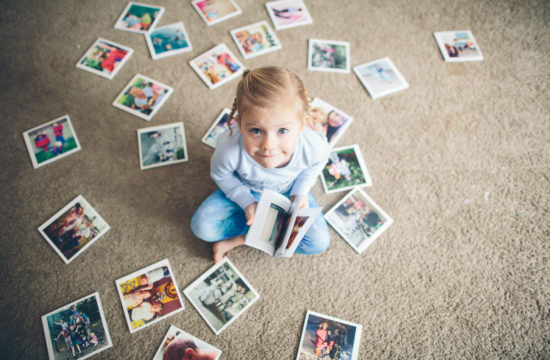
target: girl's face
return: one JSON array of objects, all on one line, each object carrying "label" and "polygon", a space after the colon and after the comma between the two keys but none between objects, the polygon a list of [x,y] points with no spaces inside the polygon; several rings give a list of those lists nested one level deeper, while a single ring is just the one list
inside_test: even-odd
[{"label": "girl's face", "polygon": [[336,112],[337,111],[333,111],[329,114],[328,119],[328,125],[332,127],[338,127],[342,125],[344,123],[345,119],[341,114]]},{"label": "girl's face", "polygon": [[284,166],[289,162],[295,150],[300,135],[303,131],[303,124],[295,108],[294,103],[291,101],[273,107],[265,108],[250,106],[238,117],[239,128],[243,137],[243,141],[245,149],[252,158],[265,168],[275,168]]}]

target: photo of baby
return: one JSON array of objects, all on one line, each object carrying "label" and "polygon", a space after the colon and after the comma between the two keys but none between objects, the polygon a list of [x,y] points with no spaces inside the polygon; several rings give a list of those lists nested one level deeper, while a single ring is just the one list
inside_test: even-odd
[{"label": "photo of baby", "polygon": [[308,70],[334,72],[349,73],[350,65],[350,57],[349,42],[313,39],[309,39],[308,64]]},{"label": "photo of baby", "polygon": [[434,35],[445,61],[452,62],[477,61],[483,60],[483,56],[475,40],[471,31],[467,30],[460,31],[453,31],[435,32]]},{"label": "photo of baby", "polygon": [[189,334],[175,326],[171,325],[160,346],[153,360],[183,360],[187,359],[194,360],[218,360],[223,352],[215,347]]},{"label": "photo of baby", "polygon": [[149,32],[157,24],[165,9],[162,7],[143,4],[133,2],[129,2],[127,6],[122,13],[115,25],[116,29],[124,30],[132,32],[145,33]]},{"label": "photo of baby", "polygon": [[164,259],[143,269],[122,278],[116,281],[116,285],[122,304],[126,320],[131,333],[140,330],[149,325],[183,310],[184,306],[168,260]]},{"label": "photo of baby", "polygon": [[38,228],[39,232],[58,254],[62,258],[64,262],[68,264],[84,251],[89,246],[107,232],[111,228],[87,201],[83,196],[79,195],[51,218]]},{"label": "photo of baby", "polygon": [[101,38],[99,38],[78,62],[76,66],[81,69],[103,77],[111,80],[133,54],[133,49],[121,45]]},{"label": "photo of baby", "polygon": [[402,90],[407,89],[409,85],[390,59],[386,57],[375,61],[359,65],[354,68],[354,72],[373,99],[376,99],[389,94]]},{"label": "photo of baby", "polygon": [[259,295],[238,271],[228,258],[224,258],[225,259],[216,264],[184,290],[184,293],[217,336],[220,333],[254,303],[259,299]]},{"label": "photo of baby", "polygon": [[269,15],[274,25],[276,30],[281,30],[303,25],[312,24],[312,19],[305,5],[303,0],[282,0],[280,1],[275,1],[267,2],[265,5]]},{"label": "photo of baby", "polygon": [[243,57],[247,59],[280,49],[282,47],[274,32],[271,29],[266,21],[263,21],[258,23],[239,28],[231,31],[231,35]]},{"label": "photo of baby", "polygon": [[183,22],[176,23],[157,28],[145,35],[148,47],[151,55],[154,60],[191,51],[193,50]]},{"label": "photo of baby", "polygon": [[310,113],[306,123],[308,127],[326,136],[328,142],[333,146],[343,134],[352,122],[353,118],[342,111],[318,98],[314,98],[311,104]]},{"label": "photo of baby", "polygon": [[152,127],[138,129],[138,140],[140,159],[140,169],[144,169],[175,164],[184,162],[188,160],[188,156],[183,122],[175,123]]},{"label": "photo of baby", "polygon": [[324,189],[327,193],[342,191],[358,186],[372,186],[372,181],[364,163],[358,144],[349,146],[343,147],[333,149],[329,156],[329,159],[321,174],[321,178]]},{"label": "photo of baby", "polygon": [[237,15],[241,14],[241,10],[236,3],[232,0],[193,0],[192,2],[193,6],[208,26],[213,25]]},{"label": "photo of baby", "polygon": [[190,61],[190,65],[197,74],[210,89],[216,88],[235,78],[239,78],[244,70],[243,66],[230,51],[225,44],[222,43],[194,59]]}]

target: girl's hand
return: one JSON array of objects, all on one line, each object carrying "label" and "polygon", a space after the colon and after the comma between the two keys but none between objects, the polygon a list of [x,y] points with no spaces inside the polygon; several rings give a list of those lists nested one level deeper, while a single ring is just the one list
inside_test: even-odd
[{"label": "girl's hand", "polygon": [[253,202],[246,207],[245,211],[245,215],[247,220],[246,224],[249,226],[253,223],[256,211],[257,206],[257,202]]},{"label": "girl's hand", "polygon": [[[301,209],[304,208],[308,208],[309,206],[309,204],[307,196],[302,196],[300,200],[299,207],[297,208]],[[290,197],[290,199],[292,202],[296,199],[296,195],[294,195]]]}]

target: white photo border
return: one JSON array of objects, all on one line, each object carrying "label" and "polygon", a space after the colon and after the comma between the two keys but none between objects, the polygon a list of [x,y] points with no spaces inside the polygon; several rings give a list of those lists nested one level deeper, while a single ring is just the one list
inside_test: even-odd
[{"label": "white photo border", "polygon": [[362,173],[365,179],[365,182],[360,184],[344,187],[337,189],[329,190],[326,184],[325,178],[322,171],[320,174],[321,181],[324,190],[326,194],[349,190],[358,187],[368,187],[372,186],[372,179],[368,171],[358,144],[352,144],[354,145],[343,146],[336,148],[332,148],[330,152],[340,152],[338,151],[353,149],[358,161]]},{"label": "white photo border", "polygon": [[[269,16],[274,26],[277,31],[296,27],[301,26],[313,24],[313,20],[303,0],[280,0],[278,1],[269,1],[265,3],[265,6]],[[306,16],[306,20],[295,23],[284,25],[279,25],[275,20],[275,15],[271,9],[279,4],[289,3],[291,2],[300,3],[302,8],[303,8]]]},{"label": "white photo border", "polygon": [[[130,1],[124,9],[119,17],[115,23],[114,28],[118,30],[129,31],[129,32],[145,34],[153,30],[156,26],[156,25],[160,20],[163,14],[164,14],[165,8],[161,6],[154,5],[141,3]],[[147,31],[141,30],[130,29],[121,25],[122,20],[129,10],[133,5],[142,6],[152,8],[159,8],[159,14],[153,21],[150,28]]]},{"label": "white photo border", "polygon": [[[455,30],[453,31],[444,31],[434,32],[433,35],[435,39],[443,58],[447,62],[464,62],[483,61],[483,55],[479,46],[479,45],[475,39],[471,30]],[[474,43],[478,52],[479,52],[479,56],[465,58],[461,57],[451,58],[445,50],[443,41],[442,36],[443,36],[449,33],[458,33],[460,32],[464,32],[468,34]]]},{"label": "white photo border", "polygon": [[[263,20],[262,21],[252,24],[234,29],[229,32],[236,46],[244,59],[250,59],[262,55],[275,51],[282,49],[281,43],[276,35],[275,31],[273,31],[267,21]],[[265,25],[269,33],[273,38],[277,44],[268,48],[255,52],[251,54],[247,54],[242,47],[235,35],[236,33],[255,27],[259,27],[263,25]]]},{"label": "white photo border", "polygon": [[[350,65],[351,61],[350,54],[350,46],[349,42],[345,41],[340,41],[310,38],[308,41],[308,70],[313,71],[327,72],[346,73],[350,73]],[[346,68],[344,69],[325,68],[317,67],[312,66],[312,53],[313,47],[315,43],[328,43],[332,45],[340,45],[345,46],[346,50]]]},{"label": "white photo border", "polygon": [[[353,68],[355,74],[363,86],[367,91],[373,100],[375,100],[390,94],[407,89],[409,88],[409,84],[394,64],[389,57],[385,57],[376,60],[358,65]],[[396,75],[398,79],[402,85],[388,90],[377,93],[374,93],[365,80],[361,76],[358,69],[369,66],[376,63],[380,63],[381,62],[385,62],[389,65]]]},{"label": "white photo border", "polygon": [[[153,60],[156,60],[192,51],[192,44],[189,38],[189,36],[184,24],[182,21],[174,23],[155,28],[149,32],[144,34],[145,39],[151,56]],[[167,51],[160,54],[157,54],[154,48],[151,38],[152,33],[166,28],[179,26],[180,24],[185,36],[185,40],[188,42],[189,46],[185,48]]]},{"label": "white photo border", "polygon": [[[228,108],[224,108],[219,114],[215,120],[206,132],[201,141],[202,142],[207,145],[215,149],[216,147],[217,146],[210,144],[212,143],[206,142],[208,137],[212,131],[218,124],[225,114],[229,117],[231,110]],[[227,120],[230,121],[230,119]]]},{"label": "white photo border", "polygon": [[[126,63],[135,51],[131,48],[100,37],[88,48],[84,54],[79,60],[76,65],[77,68],[81,69],[110,80],[117,74]],[[115,67],[114,71],[110,74],[97,70],[85,65],[80,64],[87,56],[92,48],[96,46],[100,41],[110,44],[127,51],[127,54],[121,62]]]},{"label": "white photo border", "polygon": [[[241,76],[244,71],[245,67],[238,59],[229,49],[224,43],[221,43],[206,51],[194,58],[189,61],[189,63],[192,68],[199,77],[206,85],[210,90],[215,89],[232,80]],[[211,84],[211,82],[205,76],[195,63],[196,60],[206,55],[220,49],[222,49],[230,55],[233,60],[235,60],[240,67],[241,68],[230,76],[222,80],[215,84]]]},{"label": "white photo border", "polygon": [[180,331],[187,337],[196,342],[199,341],[199,342],[207,345],[218,352],[218,354],[214,360],[219,360],[221,356],[222,352],[220,349],[208,343],[203,340],[196,337],[192,335],[178,327],[174,325],[170,325],[170,326],[160,344],[154,356],[153,355],[153,360],[157,358],[162,354],[163,346],[170,332],[175,331]]},{"label": "white photo border", "polygon": [[[143,170],[165,166],[177,164],[189,161],[189,155],[187,151],[187,143],[185,135],[184,122],[176,122],[172,123],[144,128],[137,129],[138,144],[139,156],[140,169]],[[162,163],[146,166],[143,165],[143,157],[141,139],[141,134],[143,133],[160,130],[167,129],[170,128],[177,128],[181,129],[183,140],[183,146],[185,155],[184,159],[169,161],[171,162]]]}]

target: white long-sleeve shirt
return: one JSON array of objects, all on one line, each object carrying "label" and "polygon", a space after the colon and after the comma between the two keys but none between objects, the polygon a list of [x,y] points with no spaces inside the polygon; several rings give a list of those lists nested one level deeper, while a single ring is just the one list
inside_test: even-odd
[{"label": "white long-sleeve shirt", "polygon": [[250,204],[256,201],[250,190],[258,192],[268,189],[283,193],[290,191],[290,195],[306,195],[315,183],[328,158],[330,147],[325,137],[319,133],[306,128],[300,136],[294,153],[286,166],[279,168],[265,168],[253,159],[246,151],[243,145],[243,140],[238,128],[235,127],[230,135],[228,131],[219,136],[214,154],[211,159],[211,177],[228,198],[244,209]]}]

